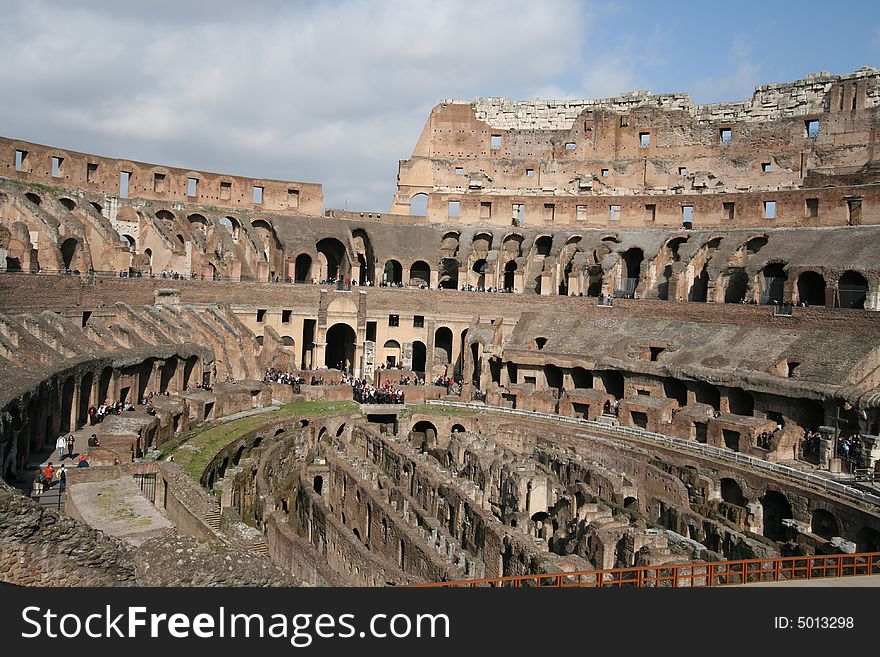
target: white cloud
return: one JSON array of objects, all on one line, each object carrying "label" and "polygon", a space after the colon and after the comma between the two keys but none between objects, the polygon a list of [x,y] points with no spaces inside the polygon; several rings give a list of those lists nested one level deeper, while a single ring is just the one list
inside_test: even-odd
[{"label": "white cloud", "polygon": [[387,210],[395,187],[397,160],[408,158],[431,107],[444,97],[468,98],[552,88],[556,79],[580,64],[580,45],[588,25],[584,4],[562,0],[540,2],[371,2],[352,0],[330,3],[211,3],[209,12],[196,2],[115,3],[92,0],[72,8],[61,2],[0,2],[0,59],[16,64],[0,68],[0,85],[5,91],[0,116],[3,134],[74,149],[167,164],[260,177],[299,179],[324,183],[327,207],[341,206],[347,197],[350,208]]},{"label": "white cloud", "polygon": [[738,101],[750,99],[756,86],[761,83],[762,70],[760,66],[752,61],[752,46],[749,40],[742,35],[736,35],[731,43],[727,59],[729,66],[724,73],[697,82],[694,88],[694,97],[698,102],[705,103]]}]

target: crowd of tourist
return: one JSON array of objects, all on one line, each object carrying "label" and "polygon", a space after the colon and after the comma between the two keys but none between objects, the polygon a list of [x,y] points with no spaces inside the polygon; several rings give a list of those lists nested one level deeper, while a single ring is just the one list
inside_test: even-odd
[{"label": "crowd of tourist", "polygon": [[366,379],[355,379],[352,384],[353,398],[356,402],[364,404],[401,404],[405,403],[405,396],[403,390],[394,387],[390,381],[386,381],[383,386],[377,387],[367,382]]},{"label": "crowd of tourist", "polygon": [[88,407],[88,416],[89,426],[94,426],[101,423],[109,415],[118,415],[123,411],[133,411],[134,407],[131,404],[118,401],[108,404],[106,399],[105,402],[97,406],[93,404]]}]

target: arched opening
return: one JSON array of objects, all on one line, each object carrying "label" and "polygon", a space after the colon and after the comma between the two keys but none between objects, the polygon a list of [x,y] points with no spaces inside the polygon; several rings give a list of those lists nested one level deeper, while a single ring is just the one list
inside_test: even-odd
[{"label": "arched opening", "polygon": [[132,236],[127,234],[123,234],[119,240],[124,244],[131,250],[136,247],[136,239]]},{"label": "arched opening", "polygon": [[346,323],[336,323],[327,331],[326,339],[325,366],[329,368],[350,371],[354,364],[356,335],[354,329]]},{"label": "arched opening", "polygon": [[513,291],[515,288],[515,273],[517,269],[517,265],[516,261],[512,260],[507,262],[504,268],[503,288],[508,291]]},{"label": "arched opening", "polygon": [[450,364],[452,361],[452,345],[453,337],[451,329],[447,327],[439,327],[435,332],[434,338],[435,360],[443,364]]},{"label": "arched opening", "polygon": [[459,264],[457,260],[453,258],[444,258],[441,263],[438,283],[440,288],[447,289],[458,289],[458,276]]},{"label": "arched opening", "polygon": [[868,288],[868,281],[863,275],[855,271],[849,270],[844,273],[839,280],[838,291],[839,307],[843,308],[864,309]]},{"label": "arched opening", "polygon": [[593,265],[588,270],[587,296],[595,298],[600,296],[604,283],[604,277],[602,267],[598,265]]},{"label": "arched opening", "polygon": [[310,255],[304,253],[297,256],[295,260],[294,275],[295,282],[311,282],[312,276],[311,272],[312,266],[312,259]]},{"label": "arched opening", "polygon": [[69,198],[65,197],[58,200],[67,210],[71,211],[76,208],[76,202]]},{"label": "arched opening", "polygon": [[538,238],[535,243],[535,250],[537,255],[544,256],[548,256],[552,248],[552,237],[546,235]]},{"label": "arched opening", "polygon": [[839,523],[833,514],[824,509],[814,509],[811,520],[811,532],[814,534],[830,540],[833,537],[840,535]]},{"label": "arched opening", "polygon": [[746,391],[736,388],[732,388],[728,390],[728,400],[730,412],[734,414],[745,416],[754,416],[754,399],[752,395]]},{"label": "arched opening", "polygon": [[338,428],[336,432],[335,433],[336,437],[341,437],[345,431],[346,427],[346,423],[342,423]]},{"label": "arched opening", "polygon": [[742,492],[740,485],[733,478],[723,478],[720,483],[721,495],[723,501],[740,507],[746,507],[748,503]]},{"label": "arched opening", "polygon": [[418,193],[411,197],[410,202],[410,216],[427,216],[428,200],[428,195],[424,193]]},{"label": "arched opening", "polygon": [[765,236],[760,236],[749,239],[745,245],[746,253],[749,255],[753,255],[758,253],[768,242],[768,238]]},{"label": "arched opening", "polygon": [[174,222],[176,219],[176,217],[171,211],[163,209],[156,212],[156,217],[161,220],[169,222]]},{"label": "arched opening", "polygon": [[416,261],[410,268],[410,285],[429,287],[430,283],[430,267],[425,261]]},{"label": "arched opening", "polygon": [[809,306],[825,306],[825,299],[826,283],[823,276],[813,271],[805,271],[798,276],[796,288],[797,286],[798,299],[801,304],[805,304]]},{"label": "arched opening", "polygon": [[724,303],[740,303],[745,300],[748,288],[749,277],[744,268],[730,268],[727,280],[727,285],[724,298]]},{"label": "arched opening", "polygon": [[286,335],[282,337],[282,345],[285,347],[294,347],[295,345],[295,341],[293,337]]},{"label": "arched opening", "polygon": [[69,238],[62,243],[60,248],[62,259],[63,268],[69,270],[69,269],[78,268],[78,263],[80,252],[80,243],[77,239]]},{"label": "arched opening", "polygon": [[872,527],[863,527],[857,532],[856,539],[856,553],[871,552],[880,552],[880,531]]},{"label": "arched opening", "polygon": [[220,224],[229,230],[234,241],[238,241],[241,230],[241,224],[236,218],[229,216],[219,219]]},{"label": "arched opening", "polygon": [[644,259],[644,255],[642,249],[638,248],[633,248],[624,252],[621,256],[621,265],[617,283],[617,296],[629,297],[634,295],[639,282],[641,265]]},{"label": "arched opening", "polygon": [[465,432],[465,427],[461,424],[457,423],[451,426],[451,433],[461,433]]},{"label": "arched opening", "polygon": [[29,201],[38,206],[41,204],[42,200],[39,196],[33,193],[29,192],[24,195]]},{"label": "arched opening", "polygon": [[232,462],[234,466],[238,466],[245,451],[247,445],[241,445],[236,451],[233,457]]},{"label": "arched opening", "polygon": [[196,228],[200,230],[206,231],[208,227],[208,220],[201,214],[196,213],[187,216],[187,220],[192,228]]},{"label": "arched opening", "polygon": [[400,343],[395,340],[387,340],[383,346],[383,358],[387,367],[399,367],[401,360],[401,348]]},{"label": "arched opening", "polygon": [[672,399],[677,401],[680,407],[683,407],[687,405],[687,386],[681,381],[677,379],[667,377],[663,379],[663,388],[664,394],[668,399]]},{"label": "arched opening", "polygon": [[[88,372],[83,375],[80,384],[79,406],[77,416],[77,427],[86,423],[88,419],[88,409],[92,402],[92,390],[94,379],[92,372]],[[97,400],[101,402],[104,400]]]},{"label": "arched opening", "polygon": [[283,428],[279,428],[274,432],[273,437],[276,437],[281,435],[285,433],[287,431]]},{"label": "arched opening", "polygon": [[104,367],[99,377],[98,393],[96,401],[100,403],[108,400],[110,384],[112,380],[113,371],[111,367]]},{"label": "arched opening", "polygon": [[367,283],[373,283],[375,265],[376,261],[370,238],[364,229],[356,229],[352,231],[352,237],[354,248],[360,268],[358,282],[361,286]]},{"label": "arched opening", "polygon": [[546,364],[543,368],[546,381],[549,388],[554,389],[558,391],[562,389],[563,383],[563,375],[562,371],[558,366],[551,364]]},{"label": "arched opening", "polygon": [[71,413],[73,405],[73,399],[75,387],[74,381],[72,377],[68,377],[63,383],[61,393],[61,405],[60,430],[62,433],[71,431]]},{"label": "arched opening", "polygon": [[599,374],[606,392],[619,400],[623,398],[624,394],[624,377],[620,372],[614,371],[603,371]]},{"label": "arched opening", "polygon": [[422,443],[433,444],[437,436],[437,429],[435,425],[428,421],[423,420],[416,423],[413,427],[411,435],[415,435],[416,438],[422,438],[422,440],[417,442]]},{"label": "arched opening", "polygon": [[391,259],[385,263],[383,274],[383,281],[389,284],[398,285],[402,283],[402,265],[397,260]]},{"label": "arched opening", "polygon": [[706,263],[704,264],[699,275],[694,278],[688,298],[689,302],[700,302],[704,303],[707,302],[709,277]]},{"label": "arched opening", "polygon": [[313,479],[313,488],[316,493],[320,495],[322,494],[323,486],[323,477],[320,475],[316,475]]},{"label": "arched opening", "polygon": [[482,366],[481,355],[481,351],[479,342],[473,342],[470,346],[472,359],[474,364],[472,379],[472,383],[479,388],[480,384]]},{"label": "arched opening", "polygon": [[581,367],[576,367],[571,370],[571,378],[575,389],[589,389],[593,387],[593,377],[592,372]]},{"label": "arched opening", "polygon": [[148,259],[146,260],[148,268],[148,273],[152,273],[153,263],[153,255],[152,250],[148,248],[144,250],[144,255]]},{"label": "arched opening", "polygon": [[427,354],[427,347],[422,341],[414,341],[412,344],[412,370],[419,376],[423,378],[425,377]]},{"label": "arched opening", "polygon": [[474,285],[479,288],[484,288],[486,285],[485,273],[487,268],[487,263],[485,259],[480,259],[473,263],[473,271],[476,275]]},{"label": "arched opening", "polygon": [[766,304],[779,303],[783,303],[785,285],[788,279],[788,275],[784,270],[784,265],[781,263],[771,263],[762,268],[763,280],[763,284],[761,294],[761,303]]},{"label": "arched opening", "polygon": [[771,540],[782,541],[786,541],[788,533],[786,528],[783,524],[783,520],[792,518],[792,513],[791,506],[785,495],[776,491],[767,491],[761,499],[761,503],[763,510],[763,535]]},{"label": "arched opening", "polygon": [[317,252],[322,255],[326,261],[326,270],[322,267],[321,278],[325,280],[333,280],[348,277],[350,269],[347,254],[344,245],[338,239],[332,238],[325,238],[316,243]]},{"label": "arched opening", "polygon": [[162,365],[160,375],[160,392],[165,393],[168,389],[170,384],[174,378],[177,368],[177,357],[172,357],[167,359],[166,359]]},{"label": "arched opening", "polygon": [[698,403],[707,404],[713,407],[716,411],[720,410],[720,392],[714,385],[700,381],[696,381],[691,384],[695,394],[695,401]]}]

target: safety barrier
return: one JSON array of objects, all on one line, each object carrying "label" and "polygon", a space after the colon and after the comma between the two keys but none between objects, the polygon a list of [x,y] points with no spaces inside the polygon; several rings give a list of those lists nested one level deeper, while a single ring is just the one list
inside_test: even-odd
[{"label": "safety barrier", "polygon": [[598,421],[567,417],[553,414],[500,407],[479,403],[454,402],[442,400],[427,400],[427,404],[482,410],[505,414],[546,420],[588,428],[602,433],[635,438],[663,446],[669,446],[718,459],[730,461],[810,484],[867,505],[880,506],[880,496],[875,495],[818,475],[722,448],[677,438],[635,427],[612,426]]},{"label": "safety barrier", "polygon": [[543,587],[564,588],[572,587],[591,588],[696,588],[729,586],[765,582],[776,582],[875,575],[880,575],[880,552],[854,554],[819,555],[703,563],[676,564],[561,573],[516,576],[424,584],[417,587],[488,587],[511,588]]}]

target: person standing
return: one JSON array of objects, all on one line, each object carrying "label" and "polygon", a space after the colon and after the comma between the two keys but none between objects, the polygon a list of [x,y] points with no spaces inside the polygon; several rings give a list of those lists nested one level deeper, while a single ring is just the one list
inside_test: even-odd
[{"label": "person standing", "polygon": [[55,473],[55,469],[51,461],[42,470],[45,482],[44,480],[46,488],[51,488]]},{"label": "person standing", "polygon": [[72,459],[74,455],[75,445],[75,438],[71,433],[67,438],[66,445],[67,447],[68,457]]},{"label": "person standing", "polygon": [[59,487],[60,494],[64,494],[66,489],[66,467],[63,463],[58,473]]},{"label": "person standing", "polygon": [[64,456],[64,452],[67,444],[66,437],[61,434],[56,441],[56,447],[59,453],[59,459],[63,460]]},{"label": "person standing", "polygon": [[35,474],[34,478],[34,482],[33,495],[37,497],[41,496],[44,490],[44,476],[42,468],[37,468]]}]

